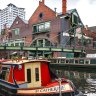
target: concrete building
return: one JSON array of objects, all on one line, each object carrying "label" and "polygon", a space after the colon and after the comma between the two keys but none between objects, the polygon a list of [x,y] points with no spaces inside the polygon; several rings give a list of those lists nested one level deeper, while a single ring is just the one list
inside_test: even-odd
[{"label": "concrete building", "polygon": [[5,27],[6,26],[9,28],[12,24],[16,17],[18,16],[24,20],[25,18],[25,9],[23,8],[16,7],[15,5],[10,3],[11,4],[8,4],[6,8],[1,10],[0,11],[0,34],[1,32]]}]

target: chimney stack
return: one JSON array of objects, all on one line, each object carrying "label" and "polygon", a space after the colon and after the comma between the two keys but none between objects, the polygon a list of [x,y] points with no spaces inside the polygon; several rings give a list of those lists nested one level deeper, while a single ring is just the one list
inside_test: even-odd
[{"label": "chimney stack", "polygon": [[39,2],[39,6],[41,4],[42,5],[43,4],[44,6],[45,0],[40,0]]},{"label": "chimney stack", "polygon": [[42,3],[45,4],[45,0],[42,0]]},{"label": "chimney stack", "polygon": [[67,1],[66,0],[62,0],[62,14],[66,14],[66,5]]}]

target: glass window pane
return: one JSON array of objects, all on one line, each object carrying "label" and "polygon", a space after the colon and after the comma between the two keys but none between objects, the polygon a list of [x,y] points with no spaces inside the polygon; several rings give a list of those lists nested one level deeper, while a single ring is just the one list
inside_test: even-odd
[{"label": "glass window pane", "polygon": [[43,40],[38,40],[38,45],[39,47],[43,47]]},{"label": "glass window pane", "polygon": [[31,69],[27,69],[27,82],[30,83],[31,83]]},{"label": "glass window pane", "polygon": [[19,46],[19,43],[15,43],[15,46]]},{"label": "glass window pane", "polygon": [[45,30],[51,29],[50,28],[50,22],[45,22]]},{"label": "glass window pane", "polygon": [[19,30],[20,32],[19,28],[15,28],[17,29],[13,29],[15,35],[19,35]]},{"label": "glass window pane", "polygon": [[36,24],[34,27],[33,25],[33,32],[38,32]]},{"label": "glass window pane", "polygon": [[39,25],[39,32],[45,31],[44,30],[44,24],[40,24],[42,25]]},{"label": "glass window pane", "polygon": [[35,68],[35,73],[36,81],[39,81],[39,68]]}]

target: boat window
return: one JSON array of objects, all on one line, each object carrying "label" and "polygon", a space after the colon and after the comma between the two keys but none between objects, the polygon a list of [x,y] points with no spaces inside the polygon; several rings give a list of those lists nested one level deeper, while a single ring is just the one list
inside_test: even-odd
[{"label": "boat window", "polygon": [[69,63],[74,63],[74,59],[70,59]]},{"label": "boat window", "polygon": [[75,64],[78,64],[78,60],[75,60]]},{"label": "boat window", "polygon": [[0,78],[7,81],[9,76],[9,71],[10,69],[6,67],[2,67],[2,70],[0,74]]},{"label": "boat window", "polygon": [[80,59],[79,62],[80,64],[84,64],[84,59]]},{"label": "boat window", "polygon": [[35,73],[36,81],[39,81],[39,68],[35,68]]},{"label": "boat window", "polygon": [[31,83],[31,69],[27,69],[27,82],[30,83]]},{"label": "boat window", "polygon": [[51,63],[56,63],[57,61],[58,60],[55,59],[51,60]]},{"label": "boat window", "polygon": [[69,63],[69,60],[66,60],[66,63]]},{"label": "boat window", "polygon": [[90,64],[90,61],[89,60],[85,60],[85,64]]},{"label": "boat window", "polygon": [[63,59],[61,59],[61,63],[65,63],[65,60]]},{"label": "boat window", "polygon": [[57,63],[61,63],[61,59],[59,59],[58,58]]},{"label": "boat window", "polygon": [[92,59],[91,57],[90,62],[90,64],[95,64],[96,63],[96,59]]}]

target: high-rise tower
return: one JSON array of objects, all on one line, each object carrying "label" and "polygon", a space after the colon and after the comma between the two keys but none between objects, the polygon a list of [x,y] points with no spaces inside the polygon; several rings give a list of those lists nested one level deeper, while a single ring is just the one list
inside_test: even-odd
[{"label": "high-rise tower", "polygon": [[3,27],[6,25],[8,27],[10,27],[12,24],[15,18],[18,16],[24,20],[25,18],[25,9],[23,8],[19,8],[14,5],[15,4],[9,3],[11,4],[8,4],[6,8],[2,10],[0,10],[0,31],[5,28]]}]

